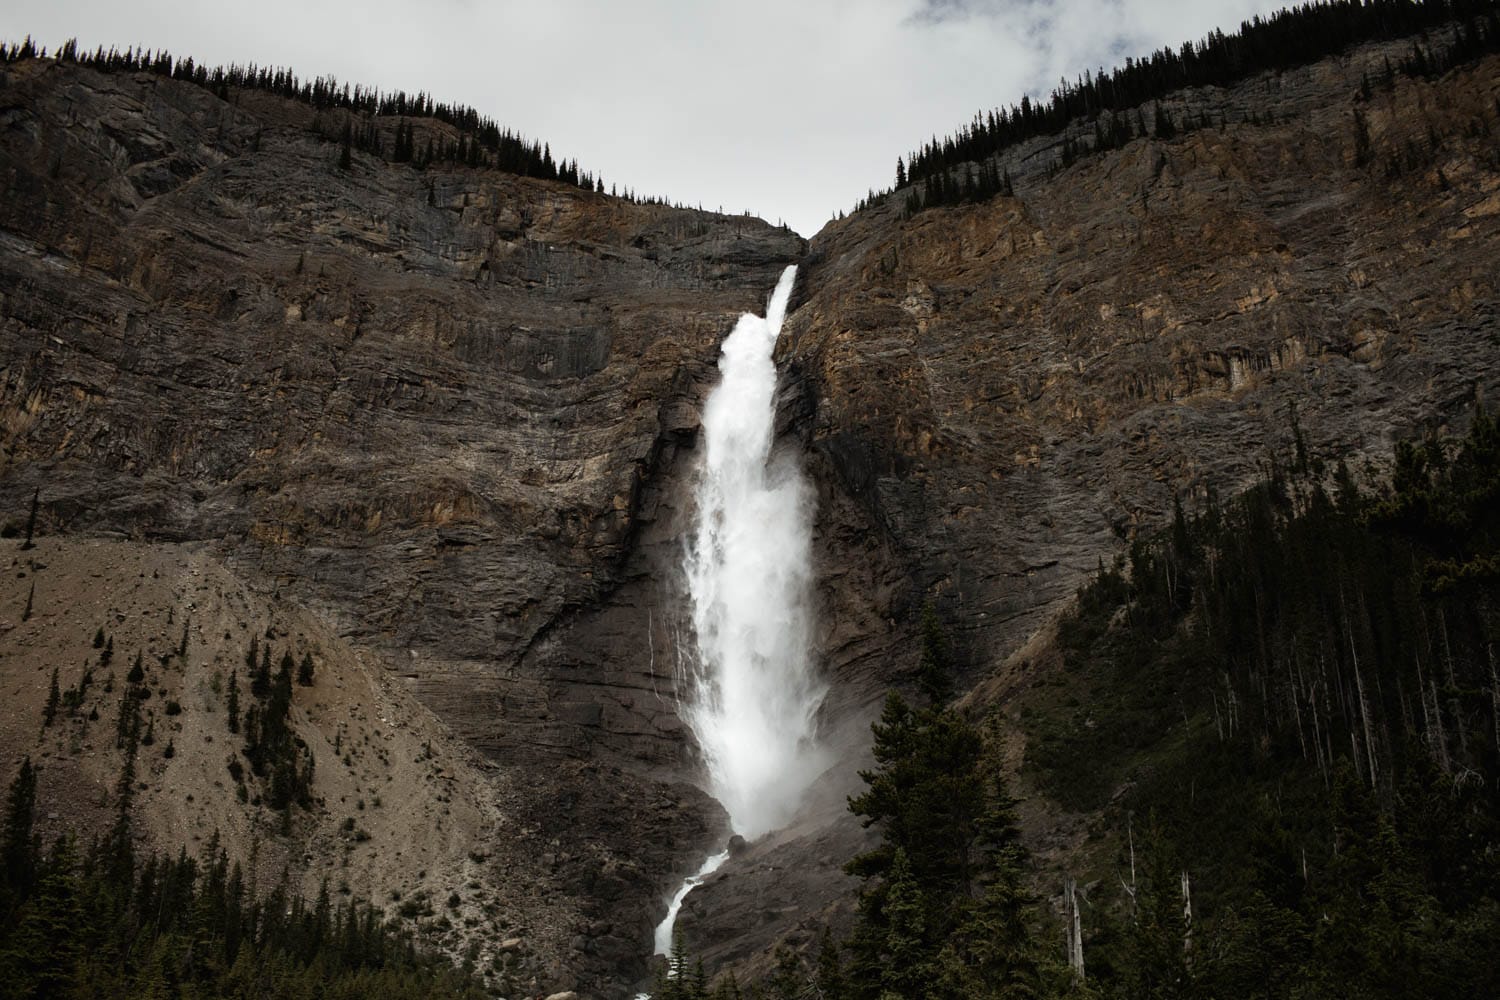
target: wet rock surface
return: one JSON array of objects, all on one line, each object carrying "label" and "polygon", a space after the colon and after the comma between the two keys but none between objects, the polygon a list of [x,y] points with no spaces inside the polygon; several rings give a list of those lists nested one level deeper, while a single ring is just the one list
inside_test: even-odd
[{"label": "wet rock surface", "polygon": [[[312,110],[252,93],[221,101],[203,90],[142,74],[113,76],[36,61],[12,67],[5,81],[7,139],[0,164],[13,195],[0,207],[4,440],[0,459],[5,509],[18,510],[40,485],[46,530],[119,532],[152,539],[219,539],[235,564],[332,615],[354,640],[391,651],[416,689],[487,750],[577,742],[502,704],[511,685],[494,667],[530,658],[570,611],[595,606],[627,577],[637,537],[667,502],[661,473],[696,427],[695,408],[722,337],[740,311],[758,306],[781,268],[801,254],[802,240],[756,220],[645,206],[484,170],[418,170],[358,157],[348,173],[335,169],[332,146],[302,121]],[[516,699],[579,728],[609,730],[617,705],[522,684]],[[639,734],[630,755],[672,757],[672,749],[653,751],[655,709],[623,709]],[[143,166],[165,163],[186,176],[171,188],[138,190]]]}]

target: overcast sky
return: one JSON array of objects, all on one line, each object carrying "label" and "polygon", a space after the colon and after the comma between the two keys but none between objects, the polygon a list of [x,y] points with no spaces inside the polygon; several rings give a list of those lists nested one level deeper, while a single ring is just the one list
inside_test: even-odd
[{"label": "overcast sky", "polygon": [[469,104],[620,186],[707,208],[751,212],[810,236],[833,214],[892,181],[895,160],[931,136],[950,132],[981,110],[1047,95],[1059,81],[1222,28],[1232,32],[1244,19],[1285,5],[1261,0],[765,0],[753,3],[703,0],[367,0],[359,4],[298,0],[244,0],[231,4],[192,0],[6,0],[0,10],[0,36],[16,42],[29,33],[50,49],[74,35],[83,47],[145,45],[212,65],[234,62],[290,66],[303,79],[325,74],[386,89],[425,90],[438,99]]}]

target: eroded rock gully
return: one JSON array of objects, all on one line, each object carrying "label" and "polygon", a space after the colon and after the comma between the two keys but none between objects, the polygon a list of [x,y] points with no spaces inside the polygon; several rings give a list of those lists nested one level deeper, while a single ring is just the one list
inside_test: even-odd
[{"label": "eroded rock gully", "polygon": [[741,310],[758,307],[785,263],[804,262],[783,348],[782,428],[818,483],[820,654],[835,685],[825,716],[845,763],[822,784],[808,822],[739,856],[689,898],[680,926],[710,963],[745,962],[774,941],[810,942],[852,888],[838,868],[865,835],[842,811],[878,693],[915,664],[913,610],[930,597],[949,623],[967,678],[1031,682],[1015,650],[1133,530],[1161,522],[1177,495],[1233,490],[1291,441],[1292,409],[1317,454],[1385,456],[1394,437],[1440,425],[1495,389],[1499,65],[1492,59],[1432,81],[1402,79],[1363,102],[1374,159],[1355,163],[1353,113],[1362,74],[1392,51],[1374,47],[1337,60],[1163,102],[1217,123],[1166,142],[1143,140],[1051,173],[1063,136],[1009,154],[1017,196],[902,218],[899,198],[830,225],[811,244],[756,220],[631,204],[566,187],[464,168],[417,171],[357,155],[351,172],[337,170],[336,115],[247,92],[226,100],[172,81],[31,62],[9,68],[0,87],[0,167],[10,193],[0,206],[0,504],[18,516],[39,487],[46,531],[208,542],[250,584],[310,609],[354,646],[373,651],[446,724],[510,775],[549,879],[569,898],[577,935],[555,955],[561,986],[620,996],[643,962],[658,896],[721,834],[717,812],[691,785],[691,753],[670,702],[678,541],[699,404],[713,378],[717,343]]}]

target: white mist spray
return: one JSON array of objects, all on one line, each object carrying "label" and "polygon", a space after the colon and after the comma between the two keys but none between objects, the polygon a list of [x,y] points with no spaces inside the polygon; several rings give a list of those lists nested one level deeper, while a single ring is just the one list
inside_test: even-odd
[{"label": "white mist spray", "polygon": [[703,415],[704,454],[697,487],[697,522],[685,562],[698,655],[686,716],[705,757],[713,793],[728,811],[734,832],[752,840],[791,821],[808,786],[826,766],[826,757],[814,742],[815,714],[826,690],[813,672],[808,650],[812,495],[791,455],[773,456],[776,374],[773,355],[795,279],[795,266],[784,270],[763,318],[745,314],[722,346],[721,381],[708,398]]}]

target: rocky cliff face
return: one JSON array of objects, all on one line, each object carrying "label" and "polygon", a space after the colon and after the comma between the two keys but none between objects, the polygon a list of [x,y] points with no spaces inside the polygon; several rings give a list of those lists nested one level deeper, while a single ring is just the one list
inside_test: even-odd
[{"label": "rocky cliff face", "polygon": [[[688,943],[715,961],[744,961],[775,940],[805,943],[851,886],[838,870],[863,835],[841,812],[875,697],[914,665],[914,610],[931,598],[949,625],[968,679],[1032,683],[1022,644],[1135,529],[1167,518],[1174,497],[1235,488],[1293,440],[1293,415],[1315,454],[1384,457],[1393,438],[1438,426],[1496,388],[1500,62],[1359,95],[1361,76],[1392,52],[1377,47],[1229,89],[1184,93],[1167,105],[1215,124],[1168,141],[1146,139],[1054,172],[1063,136],[1012,151],[1016,196],[903,218],[898,198],[829,226],[811,245],[756,220],[645,206],[482,170],[416,170],[357,155],[349,172],[336,169],[338,122],[277,98],[34,62],[12,65],[0,83],[0,170],[10,194],[0,206],[0,503],[18,521],[36,488],[46,532],[205,543],[249,585],[310,610],[340,638],[376,657],[463,740],[498,762],[576,936],[554,945],[556,984],[617,996],[640,971],[663,892],[701,859],[722,820],[692,786],[691,752],[672,706],[678,540],[699,404],[712,380],[718,342],[740,310],[758,307],[785,263],[804,262],[783,348],[782,428],[819,485],[820,655],[834,684],[825,722],[843,757],[804,824],[733,859],[683,911]],[[1357,142],[1356,107],[1369,137],[1368,160]]]},{"label": "rocky cliff face", "polygon": [[[481,747],[502,746],[488,717],[504,713],[515,744],[565,744],[578,737],[560,733],[514,734],[535,718],[499,707],[497,688],[476,699],[465,665],[516,662],[571,609],[594,604],[617,583],[636,534],[657,514],[659,474],[693,432],[699,386],[711,373],[717,336],[803,251],[799,238],[754,220],[644,206],[492,172],[415,170],[357,156],[350,172],[336,170],[337,148],[311,130],[311,108],[249,92],[226,103],[197,88],[145,75],[113,77],[35,61],[13,68],[6,83],[5,208],[4,473],[13,498],[44,483],[46,522],[62,530],[111,530],[162,539],[222,538],[232,559],[333,614],[351,637],[407,655],[414,683]],[[604,711],[531,689],[515,696],[554,716]],[[649,743],[657,710],[624,708]],[[632,747],[632,753],[670,758],[672,749]]]},{"label": "rocky cliff face", "polygon": [[[1394,439],[1440,427],[1495,384],[1500,157],[1495,153],[1500,67],[1493,58],[1433,81],[1404,78],[1361,98],[1361,80],[1410,48],[1400,43],[1249,81],[1231,90],[1194,90],[1165,103],[1179,122],[1207,115],[1213,125],[1167,141],[1144,139],[1053,173],[1064,136],[1015,149],[1003,164],[1016,179],[1016,197],[902,217],[899,198],[831,225],[814,240],[804,283],[808,298],[793,317],[786,361],[809,378],[816,407],[809,438],[845,490],[901,553],[925,590],[942,598],[979,674],[990,673],[1121,539],[1170,515],[1173,497],[1234,490],[1274,455],[1290,456],[1295,421],[1316,456],[1383,457]],[[1358,163],[1356,112],[1363,117],[1372,151]]]},{"label": "rocky cliff face", "polygon": [[[1439,431],[1500,390],[1500,175],[1500,62],[1492,58],[1432,81],[1400,78],[1363,98],[1362,84],[1411,51],[1404,41],[1222,89],[1182,92],[1163,105],[1180,122],[1208,117],[1213,125],[1166,141],[1139,139],[1120,150],[1061,167],[1063,142],[1092,134],[1092,123],[1012,150],[1000,166],[1015,179],[1015,197],[903,216],[903,196],[830,225],[814,239],[801,281],[804,298],[788,322],[782,360],[808,402],[801,430],[824,482],[824,572],[833,592],[825,653],[846,700],[917,664],[909,623],[925,598],[939,606],[968,679],[987,700],[1046,679],[1045,626],[1086,577],[1139,529],[1157,527],[1209,489],[1226,495],[1249,483],[1266,462],[1293,457],[1296,426],[1314,457],[1384,462],[1395,439]],[[746,962],[789,930],[792,945],[815,942],[827,893],[850,891],[836,870],[859,846],[858,824],[830,812],[831,826],[753,852],[691,896],[682,922],[690,943],[717,957]],[[872,609],[845,646],[839,637],[854,590]],[[1362,157],[1356,113],[1364,119],[1370,154]],[[818,888],[799,894],[786,870]],[[882,587],[870,567],[881,567],[897,585]]]},{"label": "rocky cliff face", "polygon": [[[515,804],[537,836],[536,866],[580,912],[573,963],[591,987],[590,969],[607,968],[616,981],[643,970],[661,892],[722,821],[711,803],[685,783],[687,748],[673,710],[664,589],[649,581],[652,539],[668,538],[678,451],[690,445],[719,340],[742,310],[758,307],[781,269],[805,250],[799,237],[756,220],[631,204],[561,185],[466,169],[419,171],[356,154],[351,171],[337,170],[339,123],[301,105],[246,91],[222,100],[199,88],[147,75],[111,75],[36,60],[9,67],[0,86],[0,168],[8,193],[0,213],[0,505],[20,520],[38,487],[42,531],[167,543],[212,541],[218,556],[261,592],[316,611],[340,638],[372,652],[460,737],[506,765],[526,791]],[[650,808],[665,788],[676,807],[663,817]],[[666,785],[638,776],[660,769]]]}]

